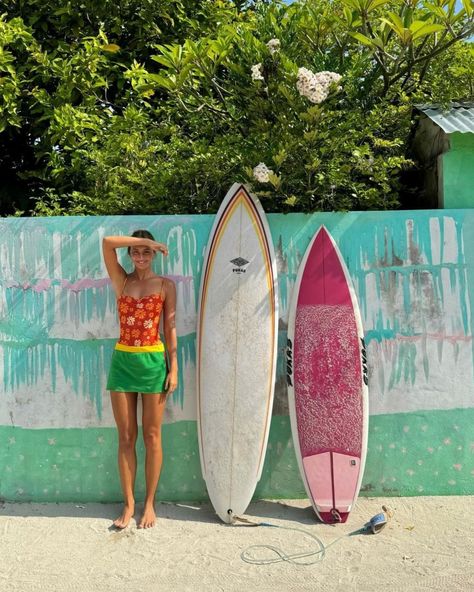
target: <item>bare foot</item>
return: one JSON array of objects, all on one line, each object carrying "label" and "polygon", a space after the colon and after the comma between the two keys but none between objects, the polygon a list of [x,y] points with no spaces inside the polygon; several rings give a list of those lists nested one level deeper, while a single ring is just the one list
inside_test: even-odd
[{"label": "bare foot", "polygon": [[144,511],[142,517],[138,526],[139,529],[146,528],[150,528],[156,526],[156,514],[153,505],[145,505]]},{"label": "bare foot", "polygon": [[125,504],[124,506],[122,515],[113,522],[113,525],[118,528],[123,529],[127,527],[130,521],[130,520],[134,513],[134,504],[128,505],[130,504]]}]

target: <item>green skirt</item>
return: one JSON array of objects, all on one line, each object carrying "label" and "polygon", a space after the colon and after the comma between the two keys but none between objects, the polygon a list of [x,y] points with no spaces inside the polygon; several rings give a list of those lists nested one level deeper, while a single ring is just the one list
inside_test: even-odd
[{"label": "green skirt", "polygon": [[138,352],[122,351],[116,348],[113,353],[106,389],[111,391],[124,392],[155,393],[164,393],[167,374],[167,368],[165,351]]}]

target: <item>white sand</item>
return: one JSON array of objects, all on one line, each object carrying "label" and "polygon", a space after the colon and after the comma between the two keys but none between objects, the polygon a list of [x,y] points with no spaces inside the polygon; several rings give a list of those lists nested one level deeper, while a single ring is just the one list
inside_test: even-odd
[{"label": "white sand", "polygon": [[[0,503],[0,592],[26,592],[44,590],[49,592],[158,591],[226,592],[349,591],[369,592],[374,591],[474,591],[474,503],[471,497],[420,497],[415,498],[360,499],[346,525],[328,526],[317,523],[307,501],[264,501],[251,504],[245,517],[286,527],[303,529],[320,538],[327,545],[340,536],[360,528],[386,503],[395,513],[386,528],[376,535],[362,534],[344,538],[328,549],[323,561],[310,566],[293,565],[285,562],[268,565],[251,565],[241,560],[240,553],[252,545],[265,544],[277,546],[288,553],[316,549],[315,542],[301,533],[278,528],[222,525],[208,504],[158,504],[159,521],[155,529],[137,530],[135,519],[124,532],[111,532],[108,528],[121,509],[116,504],[22,504]],[[272,552],[262,550],[259,557],[270,557]]]}]

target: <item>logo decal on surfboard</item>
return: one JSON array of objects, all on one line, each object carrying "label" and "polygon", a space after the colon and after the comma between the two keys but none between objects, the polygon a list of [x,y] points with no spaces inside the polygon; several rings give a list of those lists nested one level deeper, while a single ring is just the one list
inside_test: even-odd
[{"label": "logo decal on surfboard", "polygon": [[365,385],[368,385],[368,373],[367,358],[366,353],[365,342],[363,338],[361,338],[361,343],[362,347],[361,350],[362,360],[363,380]]},{"label": "logo decal on surfboard", "polygon": [[241,257],[238,257],[234,259],[229,262],[236,266],[232,271],[239,274],[241,273],[245,273],[246,271],[247,270],[243,268],[250,262],[245,259]]},{"label": "logo decal on surfboard", "polygon": [[287,378],[287,385],[289,386],[293,386],[292,380],[293,368],[293,350],[292,341],[289,339],[287,339],[287,370],[286,374]]}]

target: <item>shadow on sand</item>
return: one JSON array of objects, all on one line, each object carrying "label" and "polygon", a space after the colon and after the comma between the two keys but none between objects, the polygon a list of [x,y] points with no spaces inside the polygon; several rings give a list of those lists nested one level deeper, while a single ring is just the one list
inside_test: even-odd
[{"label": "shadow on sand", "polygon": [[[0,516],[23,517],[42,517],[53,518],[57,517],[86,518],[93,518],[113,521],[122,513],[122,503],[87,503],[81,504],[76,502],[64,503],[35,503],[31,502],[15,503],[3,501],[0,504]],[[275,520],[282,520],[303,525],[321,524],[308,501],[298,500],[294,503],[283,500],[262,500],[251,503],[242,517],[253,523],[268,522]],[[230,527],[220,520],[209,502],[163,502],[156,502],[156,509],[158,520],[163,519],[168,520],[213,523],[225,527]],[[136,502],[135,517],[139,516],[143,507],[142,502]],[[232,527],[249,527],[244,523],[236,522]]]}]

